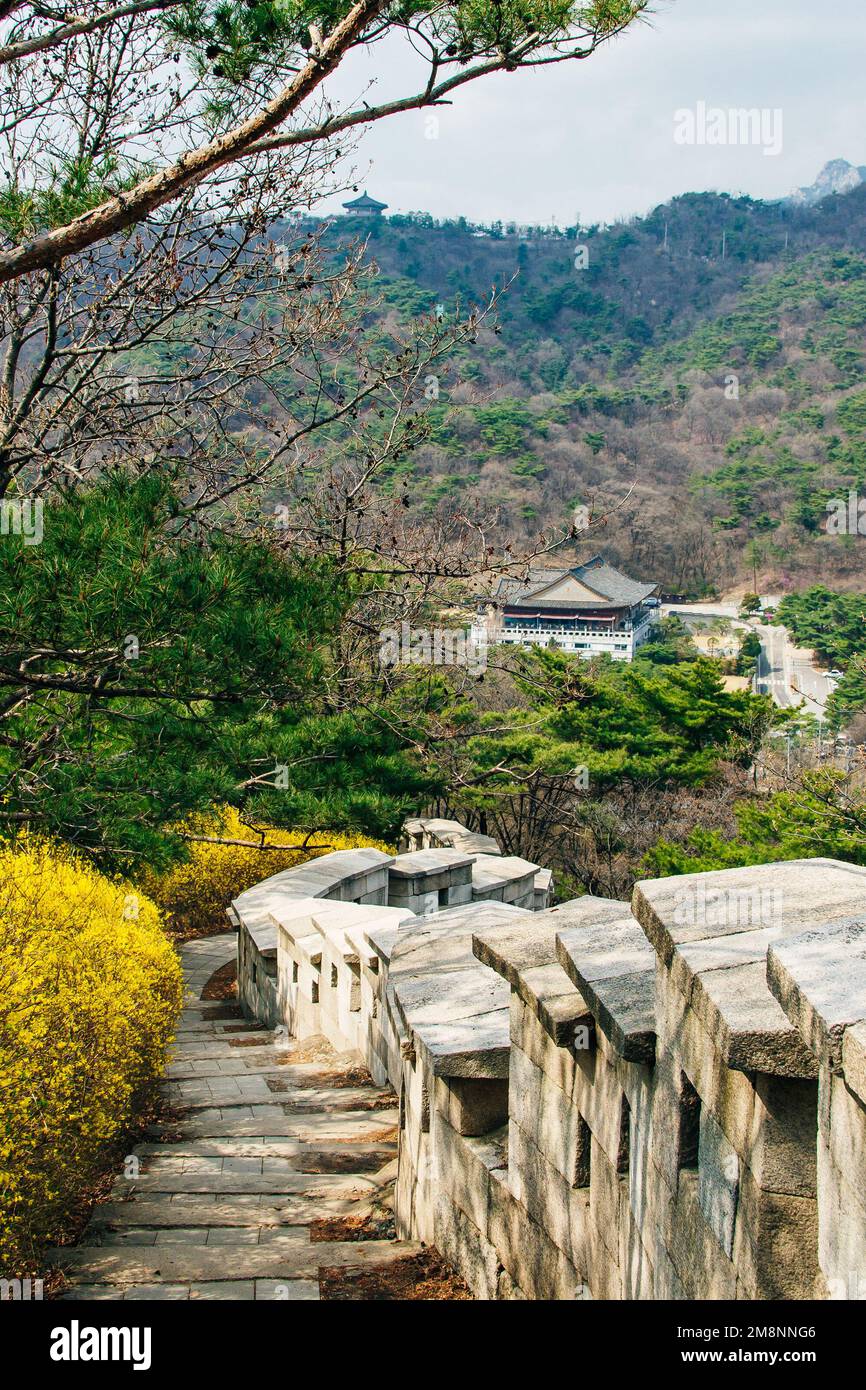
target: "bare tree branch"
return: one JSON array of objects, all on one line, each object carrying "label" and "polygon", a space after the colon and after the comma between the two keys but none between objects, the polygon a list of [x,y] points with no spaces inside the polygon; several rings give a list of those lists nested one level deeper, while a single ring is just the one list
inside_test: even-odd
[{"label": "bare tree branch", "polygon": [[[114,6],[97,14],[80,16],[62,24],[44,34],[17,41],[0,48],[0,65],[5,65],[36,53],[55,48],[81,35],[94,32],[107,26],[122,18],[139,15],[156,10],[162,11],[183,4],[186,0],[130,0],[127,4]],[[5,7],[0,7],[0,18],[4,17]]]},{"label": "bare tree branch", "polygon": [[67,257],[134,224],[218,168],[232,162],[291,115],[315,91],[327,75],[336,68],[344,54],[384,6],[387,0],[359,0],[290,84],[256,114],[226,134],[192,152],[182,155],[174,164],[145,179],[129,191],[122,193],[68,223],[0,255],[0,284],[37,269],[46,269]]}]

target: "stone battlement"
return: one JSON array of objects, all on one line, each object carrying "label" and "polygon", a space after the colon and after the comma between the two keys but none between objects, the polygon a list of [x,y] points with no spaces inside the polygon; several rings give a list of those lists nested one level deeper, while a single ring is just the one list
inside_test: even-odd
[{"label": "stone battlement", "polygon": [[473,844],[455,821],[407,823],[405,854],[392,857],[370,850],[331,855],[276,876],[236,899],[240,994],[246,1013],[305,1037],[318,1033],[362,1057],[379,1085],[391,1084],[400,1100],[400,1143],[395,1205],[399,1234],[436,1245],[481,1298],[818,1298],[863,1296],[866,1279],[866,869],[815,859],[642,882],[630,904],[586,897],[551,907],[540,868]]}]

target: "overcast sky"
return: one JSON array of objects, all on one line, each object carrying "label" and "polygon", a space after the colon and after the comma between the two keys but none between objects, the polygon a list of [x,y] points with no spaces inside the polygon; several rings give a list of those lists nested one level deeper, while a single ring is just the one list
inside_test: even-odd
[{"label": "overcast sky", "polygon": [[[395,211],[423,210],[440,217],[464,214],[471,219],[573,224],[577,216],[586,224],[644,212],[679,192],[713,189],[774,199],[812,181],[827,159],[839,157],[866,166],[866,0],[655,0],[655,15],[585,62],[483,79],[457,93],[453,107],[440,108],[438,139],[425,138],[425,113],[413,112],[377,123],[364,135],[353,161],[361,184]],[[701,101],[709,108],[764,108],[782,113],[782,149],[777,155],[765,155],[760,144],[690,145],[674,141],[675,111],[696,108]],[[403,46],[392,46],[370,101],[406,91],[417,62]],[[332,91],[348,100],[363,90],[370,68],[358,54]],[[329,199],[317,211],[338,210],[341,199]],[[383,49],[378,49],[375,62],[381,72]]]}]

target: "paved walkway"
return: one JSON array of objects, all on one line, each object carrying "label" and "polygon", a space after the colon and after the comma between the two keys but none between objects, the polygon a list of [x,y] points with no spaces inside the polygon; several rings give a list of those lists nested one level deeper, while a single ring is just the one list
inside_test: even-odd
[{"label": "paved walkway", "polygon": [[[55,1252],[70,1281],[64,1299],[234,1299],[319,1299],[322,1270],[332,1282],[343,1270],[380,1267],[419,1253],[423,1247],[391,1238],[389,1194],[396,1168],[397,1114],[393,1092],[378,1090],[354,1057],[337,1054],[324,1043],[300,1046],[238,1019],[235,1005],[203,1002],[199,995],[214,971],[234,957],[236,935],[228,933],[187,944],[182,955],[190,999],[183,1011],[164,1086],[169,1113],[134,1152],[128,1174],[115,1180],[109,1200],[96,1208],[81,1245]],[[354,1230],[375,1238],[341,1239]]]}]

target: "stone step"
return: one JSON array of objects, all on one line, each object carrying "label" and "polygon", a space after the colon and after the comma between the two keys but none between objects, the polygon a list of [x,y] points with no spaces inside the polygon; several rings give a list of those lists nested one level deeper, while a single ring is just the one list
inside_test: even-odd
[{"label": "stone step", "polygon": [[273,1037],[271,1033],[259,1029],[252,1025],[246,1025],[240,1020],[217,1020],[185,1018],[181,1017],[174,1033],[175,1040],[193,1040],[197,1038],[217,1037],[223,1039],[230,1037],[261,1037],[264,1043],[273,1043]]},{"label": "stone step", "polygon": [[[317,1219],[364,1218],[387,1207],[396,1166],[398,1113],[393,1093],[366,1080],[356,1054],[331,1054],[326,1047],[301,1047],[281,1033],[265,1031],[238,1018],[210,1015],[234,1012],[218,1001],[188,1000],[169,1051],[162,1089],[173,1115],[147,1130],[148,1138],[134,1149],[143,1167],[138,1179],[116,1178],[109,1200],[95,1207],[82,1244],[52,1253],[71,1281],[63,1300],[317,1300],[320,1268],[389,1263],[415,1254],[422,1247],[393,1240],[317,1242],[309,1239]],[[217,942],[213,948],[184,947],[187,984],[197,990],[232,954]]]},{"label": "stone step", "polygon": [[[134,1190],[128,1194],[127,1200],[134,1200],[138,1193],[158,1192],[165,1193],[189,1193],[264,1194],[297,1193],[308,1190],[305,1183],[306,1174],[296,1171],[274,1174],[225,1173],[219,1172],[178,1172],[156,1170],[152,1172],[144,1172],[134,1183],[127,1185]],[[127,1192],[126,1183],[122,1191]]]},{"label": "stone step", "polygon": [[285,1056],[286,1050],[277,1048],[271,1041],[255,1047],[233,1045],[222,1036],[212,1042],[202,1041],[195,1038],[187,1042],[175,1042],[169,1050],[169,1064],[179,1061],[185,1063],[196,1060],[207,1061],[246,1059],[257,1062],[269,1061],[277,1057]]},{"label": "stone step", "polygon": [[247,1200],[231,1196],[215,1201],[191,1194],[184,1200],[172,1199],[169,1194],[159,1194],[158,1200],[146,1201],[108,1202],[97,1208],[88,1230],[93,1233],[107,1228],[184,1229],[195,1227],[261,1227],[306,1226],[321,1216],[330,1217],[365,1213],[369,1205],[364,1199],[374,1196],[376,1188],[371,1182],[367,1187],[334,1183],[333,1189],[319,1188],[312,1194],[308,1192],[280,1197],[269,1194]]},{"label": "stone step", "polygon": [[120,1247],[132,1246],[153,1248],[168,1245],[181,1245],[211,1248],[217,1246],[254,1246],[260,1243],[282,1242],[287,1245],[305,1245],[309,1243],[309,1226],[292,1226],[287,1223],[281,1226],[237,1225],[221,1225],[210,1227],[201,1224],[196,1226],[172,1226],[155,1229],[142,1226],[106,1227],[98,1232],[98,1239],[94,1238],[93,1246]]},{"label": "stone step", "polygon": [[229,1077],[199,1080],[169,1081],[163,1083],[161,1090],[169,1104],[176,1107],[181,1105],[192,1111],[199,1108],[210,1108],[216,1105],[229,1106],[272,1103],[274,1093],[268,1086],[263,1076]]},{"label": "stone step", "polygon": [[268,1138],[262,1137],[248,1138],[212,1137],[180,1140],[173,1143],[143,1142],[135,1147],[135,1155],[144,1159],[172,1156],[178,1157],[289,1157],[301,1151],[303,1146],[298,1140],[275,1136]]},{"label": "stone step", "polygon": [[398,1111],[366,1112],[343,1112],[337,1117],[326,1114],[292,1115],[286,1113],[282,1105],[264,1105],[212,1108],[195,1111],[170,1129],[165,1125],[150,1126],[147,1133],[156,1136],[177,1131],[180,1138],[217,1136],[284,1136],[306,1141],[318,1138],[342,1139],[349,1136],[360,1141],[366,1136],[385,1134],[397,1128]]},{"label": "stone step", "polygon": [[166,1077],[171,1082],[207,1080],[226,1077],[241,1077],[263,1075],[279,1075],[289,1069],[280,1064],[272,1049],[263,1050],[260,1057],[258,1048],[248,1050],[257,1054],[249,1061],[243,1049],[235,1049],[229,1057],[215,1059],[208,1053],[192,1059],[180,1058],[167,1064]]},{"label": "stone step", "polygon": [[420,1252],[423,1248],[419,1242],[373,1241],[270,1244],[236,1248],[228,1262],[224,1249],[195,1246],[171,1245],[156,1247],[119,1247],[89,1246],[67,1247],[49,1252],[51,1261],[85,1283],[110,1284],[184,1284],[225,1280],[274,1279],[317,1279],[320,1268],[389,1264]]},{"label": "stone step", "polygon": [[[268,1194],[273,1195],[311,1192],[309,1178],[321,1176],[334,1177],[334,1173],[309,1172],[300,1167],[295,1171],[262,1174],[213,1172],[160,1172],[144,1173],[132,1185],[125,1182],[123,1189],[115,1189],[112,1195],[116,1198],[122,1193],[131,1201],[139,1193],[157,1192],[172,1193]],[[376,1167],[383,1167],[390,1161],[392,1150],[364,1154],[370,1166],[365,1168],[358,1154],[353,1155],[359,1174],[376,1171]],[[311,1153],[306,1159],[299,1157],[298,1164],[318,1165],[322,1159]],[[335,1176],[352,1176],[352,1168],[348,1167]]]},{"label": "stone step", "polygon": [[[327,1112],[337,1115],[348,1112],[372,1115],[395,1111],[394,1092],[369,1086],[353,1088],[317,1089],[306,1087],[294,1088],[282,1068],[269,1068],[249,1077],[246,1073],[226,1077],[204,1078],[188,1078],[176,1084],[173,1078],[171,1084],[162,1086],[163,1094],[171,1107],[187,1109],[190,1114],[217,1106],[223,1109],[246,1105],[270,1104],[290,1107],[293,1113],[303,1114]],[[279,1083],[279,1088],[268,1081]]]},{"label": "stone step", "polygon": [[[393,1179],[395,1158],[383,1167],[363,1172],[311,1172],[303,1174],[305,1184],[303,1192],[245,1193],[221,1194],[217,1191],[212,1193],[163,1191],[158,1186],[144,1190],[137,1188],[131,1194],[116,1187],[106,1203],[100,1205],[96,1210],[100,1211],[105,1207],[134,1207],[162,1203],[182,1204],[197,1203],[217,1204],[224,1202],[281,1207],[297,1199],[317,1200],[321,1194],[327,1197],[357,1195],[361,1197],[374,1192]],[[380,1152],[375,1161],[379,1163],[382,1156]],[[182,1218],[178,1218],[178,1224],[183,1224]]]},{"label": "stone step", "polygon": [[179,1026],[200,1021],[222,1024],[228,1023],[251,1028],[260,1027],[261,1031],[267,1031],[254,1019],[248,1018],[239,1010],[235,1001],[217,1000],[204,1000],[193,998],[188,998],[179,1016]]},{"label": "stone step", "polygon": [[396,1123],[399,1116],[393,1092],[378,1092],[372,1087],[353,1090],[348,1088],[329,1091],[312,1091],[305,1089],[273,1092],[274,1099],[288,1105],[292,1114],[303,1115],[326,1112],[330,1113],[337,1122],[343,1114],[365,1114],[372,1118],[388,1115],[388,1123]]},{"label": "stone step", "polygon": [[240,1176],[247,1174],[258,1176],[265,1174],[282,1174],[298,1170],[296,1163],[303,1146],[298,1146],[298,1153],[292,1155],[264,1156],[229,1156],[207,1155],[185,1156],[173,1153],[154,1156],[147,1161],[142,1173],[151,1174],[187,1173],[200,1174],[225,1172]]},{"label": "stone step", "polygon": [[256,1279],[171,1285],[167,1284],[147,1285],[77,1284],[60,1296],[60,1301],[177,1301],[194,1300],[247,1301],[254,1300],[271,1301],[317,1301],[319,1297],[318,1280],[293,1279],[282,1281]]}]

